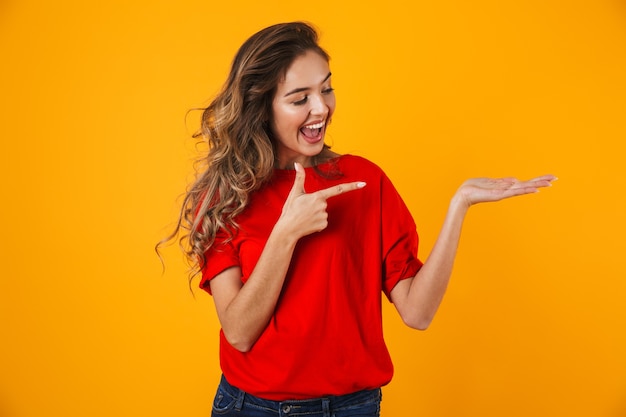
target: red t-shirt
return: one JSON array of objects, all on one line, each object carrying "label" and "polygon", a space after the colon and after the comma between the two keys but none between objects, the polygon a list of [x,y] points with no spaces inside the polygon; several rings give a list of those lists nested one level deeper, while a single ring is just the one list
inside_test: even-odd
[{"label": "red t-shirt", "polygon": [[[417,257],[418,239],[415,224],[406,206],[388,178],[379,167],[363,158],[351,155],[345,155],[317,167],[331,173],[325,176],[318,175],[314,168],[306,168],[305,191],[312,192],[345,182],[366,181],[366,187],[328,199],[329,226],[321,232],[305,236],[297,244],[275,312],[265,330],[248,353],[235,350],[220,331],[220,360],[223,373],[231,384],[253,395],[271,400],[304,399],[329,395],[341,395],[385,385],[392,379],[393,367],[382,333],[381,291],[388,295],[398,281],[415,275],[422,264]],[[200,286],[208,291],[210,279],[229,267],[240,266],[244,284],[252,273],[270,233],[280,214],[294,181],[295,170],[276,170],[272,179],[266,186],[252,195],[249,205],[238,217],[239,231],[230,242],[224,243],[225,234],[217,237],[216,242],[206,253],[206,261]]]}]

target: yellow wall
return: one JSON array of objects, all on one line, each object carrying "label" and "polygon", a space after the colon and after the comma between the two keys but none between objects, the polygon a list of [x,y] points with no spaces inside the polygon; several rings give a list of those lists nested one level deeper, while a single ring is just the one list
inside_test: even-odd
[{"label": "yellow wall", "polygon": [[368,156],[386,170],[412,210],[422,237],[421,257],[425,257],[433,243],[451,194],[466,177],[555,173],[561,178],[552,189],[524,198],[474,208],[468,217],[451,288],[431,329],[421,333],[404,328],[390,306],[385,307],[386,333],[396,366],[396,378],[384,391],[383,416],[525,416],[626,417],[626,274],[622,238],[626,231],[624,144],[626,137],[626,7],[617,0],[445,1],[388,1],[339,7],[337,1],[299,2],[121,1],[106,2],[9,0],[0,2],[0,167],[2,180],[2,240],[0,280],[0,417],[78,416],[207,416],[218,376],[217,322],[210,297],[197,290],[195,300],[187,289],[184,264],[175,248],[166,250],[167,270],[163,277],[152,247],[176,217],[176,200],[190,178],[195,116],[185,125],[186,110],[204,104],[220,86],[236,48],[256,29],[281,21],[307,19],[322,30],[322,42],[331,53],[338,108],[330,136],[336,150]]}]

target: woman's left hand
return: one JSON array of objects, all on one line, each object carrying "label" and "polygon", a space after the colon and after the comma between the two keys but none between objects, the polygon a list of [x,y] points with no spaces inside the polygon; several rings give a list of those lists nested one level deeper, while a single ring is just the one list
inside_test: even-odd
[{"label": "woman's left hand", "polygon": [[464,218],[468,208],[472,205],[483,202],[497,201],[516,196],[538,192],[540,188],[549,186],[557,178],[552,175],[545,175],[526,181],[521,181],[515,178],[479,178],[469,179],[460,186],[453,198],[437,241],[426,261],[415,277],[400,281],[391,291],[390,298],[406,324],[416,329],[426,329],[432,320],[440,304],[448,284],[457,250]]},{"label": "woman's left hand", "polygon": [[513,177],[496,179],[490,178],[478,178],[470,179],[463,183],[455,195],[468,207],[477,203],[497,201],[516,196],[538,192],[539,188],[551,186],[552,182],[557,179],[554,175],[545,175],[526,181],[521,181]]}]

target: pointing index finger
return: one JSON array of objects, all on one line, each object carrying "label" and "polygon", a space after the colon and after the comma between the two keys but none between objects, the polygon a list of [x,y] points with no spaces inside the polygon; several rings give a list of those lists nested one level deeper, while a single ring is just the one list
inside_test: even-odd
[{"label": "pointing index finger", "polygon": [[363,188],[367,184],[364,182],[352,182],[350,183],[346,183],[340,184],[321,190],[315,192],[325,199],[326,199],[348,192]]}]

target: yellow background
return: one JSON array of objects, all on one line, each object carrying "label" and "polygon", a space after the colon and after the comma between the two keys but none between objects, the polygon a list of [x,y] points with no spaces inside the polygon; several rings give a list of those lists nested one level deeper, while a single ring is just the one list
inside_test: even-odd
[{"label": "yellow background", "polygon": [[624,155],[626,95],[626,6],[619,0],[444,1],[308,2],[120,1],[103,2],[6,0],[0,2],[0,166],[2,182],[2,243],[0,273],[0,417],[85,416],[208,416],[219,373],[217,351],[218,325],[210,297],[200,291],[190,294],[181,256],[174,247],[167,249],[165,275],[152,249],[175,219],[180,196],[191,177],[197,114],[185,115],[188,109],[205,105],[222,83],[237,47],[253,32],[272,23],[300,19],[314,22],[322,31],[322,43],[331,53],[338,108],[329,139],[337,152],[364,155],[384,167],[415,215],[422,241],[420,257],[428,255],[454,189],[467,177],[515,175],[524,178],[552,172],[561,178],[555,186],[536,195],[473,208],[468,217],[451,286],[437,318],[427,333],[406,329],[388,304],[385,308],[385,332],[396,366],[396,378],[384,389],[383,416],[570,416],[626,417],[626,292],[623,237],[626,233]]}]

